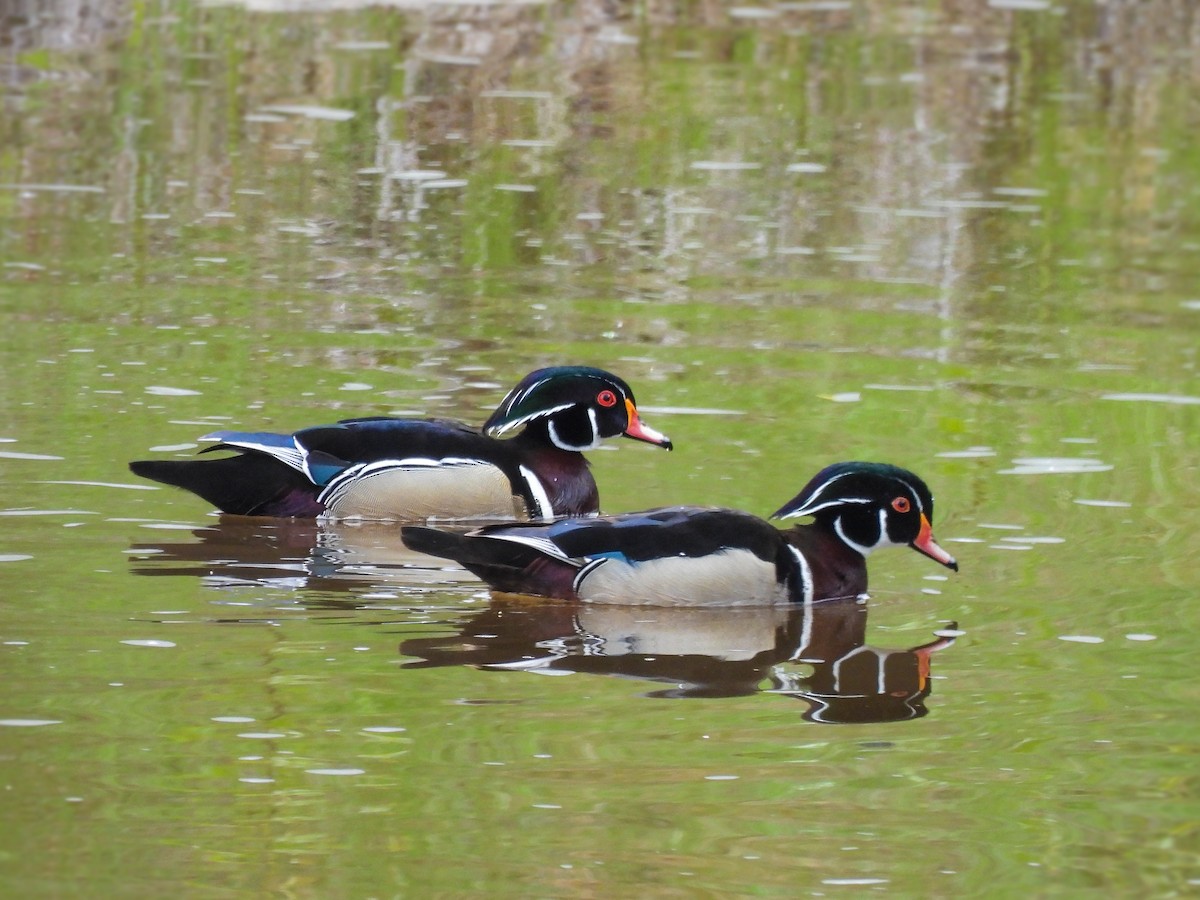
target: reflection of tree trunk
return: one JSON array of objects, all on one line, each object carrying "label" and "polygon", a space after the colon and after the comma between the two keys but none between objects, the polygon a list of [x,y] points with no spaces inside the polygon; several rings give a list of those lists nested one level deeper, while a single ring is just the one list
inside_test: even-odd
[{"label": "reflection of tree trunk", "polygon": [[[343,0],[251,0],[239,7],[178,6],[179,22],[144,21],[136,48],[123,41],[134,8],[128,0],[9,0],[0,16],[0,82],[8,85],[0,128],[4,182],[67,184],[104,191],[108,220],[203,224],[195,257],[225,258],[237,227],[253,235],[262,257],[303,263],[285,268],[300,281],[354,270],[340,261],[359,254],[344,236],[369,234],[381,255],[480,269],[541,261],[638,273],[638,285],[670,298],[693,276],[741,278],[748,263],[768,279],[835,278],[862,283],[913,283],[933,292],[925,310],[946,320],[963,298],[990,290],[998,253],[1023,253],[1049,182],[1060,212],[1088,197],[1073,170],[1102,151],[1114,158],[1098,175],[1111,184],[1115,245],[1134,247],[1157,240],[1169,157],[1161,146],[1200,80],[1200,17],[1190,0],[1057,4],[1054,10],[1010,9],[989,0],[953,0],[920,8],[887,2],[734,6],[714,0],[605,0],[477,5],[397,1],[394,10]],[[1019,262],[1053,267],[1077,254],[1068,228],[1046,225],[1046,245]],[[268,112],[273,103],[335,108],[348,116],[337,125]],[[20,54],[39,48],[57,51],[46,68],[19,67]],[[297,245],[309,239],[334,246],[322,268]],[[137,238],[125,234],[112,249],[138,256]],[[143,242],[167,239],[148,227]],[[239,202],[238,192],[269,199]]]},{"label": "reflection of tree trunk", "polygon": [[423,15],[420,29],[405,62],[407,96],[423,98],[415,119],[419,131],[474,133],[481,128],[483,138],[504,130],[494,115],[479,119],[478,99],[492,92],[513,92],[551,89],[561,103],[563,96],[587,90],[589,102],[603,102],[601,96],[609,80],[606,70],[613,60],[624,55],[616,49],[636,40],[621,29],[630,19],[621,13],[618,3],[593,0],[573,4],[566,15],[556,5],[519,5],[508,7],[432,7]]},{"label": "reflection of tree trunk", "polygon": [[129,0],[7,0],[0,8],[0,50],[21,52],[32,49],[75,50],[99,46],[124,30],[130,18]]}]

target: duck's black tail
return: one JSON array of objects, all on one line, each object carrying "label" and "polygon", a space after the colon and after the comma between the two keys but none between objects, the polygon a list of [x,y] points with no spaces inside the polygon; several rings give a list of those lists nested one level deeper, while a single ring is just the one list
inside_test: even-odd
[{"label": "duck's black tail", "polygon": [[136,475],[161,483],[182,488],[196,494],[223,512],[238,515],[287,516],[314,517],[324,510],[316,501],[317,489],[300,473],[263,454],[243,453],[226,458],[195,460],[144,460],[131,462],[128,467]]},{"label": "duck's black tail", "polygon": [[443,530],[436,528],[420,526],[402,526],[401,531],[402,541],[409,549],[432,556],[449,559],[465,564],[472,555],[470,544],[474,543],[468,539],[465,533]]},{"label": "duck's black tail", "polygon": [[573,579],[577,569],[559,560],[553,559],[529,546],[511,541],[487,538],[486,533],[474,532],[465,533],[420,526],[403,526],[400,535],[406,546],[417,552],[453,560],[484,581],[495,590],[523,594],[536,594],[553,597],[574,598]]}]

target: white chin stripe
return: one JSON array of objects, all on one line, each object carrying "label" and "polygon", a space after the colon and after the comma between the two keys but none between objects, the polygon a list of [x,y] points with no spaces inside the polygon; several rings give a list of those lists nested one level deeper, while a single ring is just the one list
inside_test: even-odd
[{"label": "white chin stripe", "polygon": [[538,477],[529,469],[522,465],[519,470],[527,485],[535,505],[535,509],[531,511],[538,518],[554,518],[554,512],[553,505],[545,488]]},{"label": "white chin stripe", "polygon": [[899,479],[908,489],[919,512],[925,513],[926,511],[921,500],[920,495],[913,485],[903,479]]},{"label": "white chin stripe", "polygon": [[579,445],[572,445],[563,440],[559,435],[552,419],[548,424],[548,433],[553,444],[560,449],[568,451],[580,452],[597,448],[600,444],[600,440],[594,411],[589,408],[588,413],[592,430],[592,439],[590,443]]},{"label": "white chin stripe", "polygon": [[898,543],[891,540],[887,530],[887,518],[888,514],[886,509],[880,509],[879,514],[879,520],[880,536],[876,546],[897,546],[901,547],[908,545],[904,543]]},{"label": "white chin stripe", "polygon": [[861,554],[865,559],[875,547],[872,546],[864,546],[848,538],[844,532],[842,526],[841,518],[839,516],[834,522],[834,531],[845,544]]},{"label": "white chin stripe", "polygon": [[795,511],[786,514],[779,518],[789,518],[793,517],[813,515],[820,511],[830,507],[834,507],[846,504],[854,504],[867,505],[875,502],[868,498],[839,498],[814,506],[807,506]]}]

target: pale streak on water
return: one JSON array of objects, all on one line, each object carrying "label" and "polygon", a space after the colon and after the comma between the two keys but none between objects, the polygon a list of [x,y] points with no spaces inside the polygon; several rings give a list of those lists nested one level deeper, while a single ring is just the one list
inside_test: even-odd
[{"label": "pale streak on water", "polygon": [[[827,2],[754,7],[647,4],[617,18],[602,4],[402,4],[402,9],[338,2],[168,6],[130,27],[122,4],[79,18],[53,0],[3,35],[18,42],[0,110],[4,158],[0,293],[12,339],[3,344],[5,445],[65,455],[0,456],[10,499],[4,521],[5,753],[14,770],[0,850],[13,880],[35,892],[185,892],[201,881],[234,891],[461,894],[465,875],[490,895],[541,885],[563,895],[654,890],[791,895],[805,883],[983,896],[1002,879],[1014,894],[1172,895],[1193,886],[1174,747],[1188,746],[1196,558],[1195,412],[1195,143],[1183,128],[1197,97],[1195,29],[1188,5],[966,0],[966,4]],[[826,726],[801,718],[816,700],[797,690],[824,661],[817,646],[749,671],[733,695],[669,701],[697,673],[658,669],[689,654],[627,652],[646,623],[587,632],[579,611],[492,598],[461,570],[419,568],[389,552],[389,535],[223,520],[183,492],[120,483],[126,459],[196,450],[180,440],[228,422],[283,431],[353,412],[469,415],[489,408],[464,371],[506,383],[535,364],[583,359],[627,374],[649,412],[679,416],[677,453],[663,459],[623,446],[592,458],[608,507],[693,502],[769,509],[781,486],[833,459],[866,456],[908,464],[928,479],[964,569],[935,576],[915,553],[874,556],[867,640],[838,676],[875,659],[884,675],[920,661],[872,652],[965,637],[925,663],[928,719]],[[747,647],[718,615],[700,645],[678,619],[661,626],[711,674],[732,664],[703,647]],[[445,663],[421,668],[399,645],[424,639]],[[92,829],[98,811],[129,827]]]}]

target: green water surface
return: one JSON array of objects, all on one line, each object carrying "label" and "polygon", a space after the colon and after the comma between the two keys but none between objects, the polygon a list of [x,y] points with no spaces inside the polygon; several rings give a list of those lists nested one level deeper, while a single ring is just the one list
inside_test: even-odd
[{"label": "green water surface", "polygon": [[[117,0],[87,5],[29,0],[0,15],[0,817],[0,893],[16,897],[397,897],[1192,896],[1200,887],[1200,793],[1195,665],[1200,509],[1200,15],[1190,3],[997,0],[764,4],[566,2],[375,6]],[[638,611],[626,618],[489,595],[464,573],[407,556],[389,528],[221,520],[196,497],[136,480],[128,459],[192,455],[197,437],[216,428],[289,430],[355,414],[430,414],[480,422],[526,371],[555,362],[605,366],[631,382],[646,420],[675,439],[673,454],[624,440],[591,455],[606,511],[695,502],[770,513],[829,461],[876,458],[915,469],[937,494],[936,535],[962,564],[957,576],[908,551],[872,556],[870,604],[837,619],[842,649],[899,650],[897,676],[842,692],[869,694],[874,721],[822,723],[829,665],[793,659],[797,621],[783,613]],[[916,664],[937,632],[954,642]],[[826,720],[864,704],[840,695]]]}]

